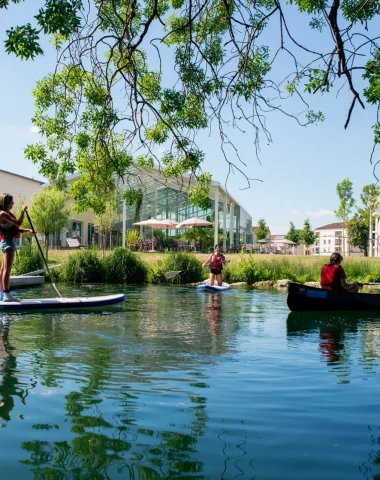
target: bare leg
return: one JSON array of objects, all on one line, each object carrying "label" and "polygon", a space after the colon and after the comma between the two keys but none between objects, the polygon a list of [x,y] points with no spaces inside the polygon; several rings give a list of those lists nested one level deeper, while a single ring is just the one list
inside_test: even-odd
[{"label": "bare leg", "polygon": [[211,273],[210,274],[209,285],[212,285],[213,287],[215,279],[215,274]]},{"label": "bare leg", "polygon": [[219,286],[222,286],[222,274],[218,274],[217,277],[217,281]]},{"label": "bare leg", "polygon": [[15,250],[9,249],[7,249],[4,253],[3,255],[1,273],[1,282],[4,290],[9,290],[10,278],[11,271],[15,254]]},{"label": "bare leg", "polygon": [[4,256],[5,258],[4,254],[2,257],[2,261],[0,271],[0,292],[3,291],[4,287],[3,286],[3,272],[5,263]]}]

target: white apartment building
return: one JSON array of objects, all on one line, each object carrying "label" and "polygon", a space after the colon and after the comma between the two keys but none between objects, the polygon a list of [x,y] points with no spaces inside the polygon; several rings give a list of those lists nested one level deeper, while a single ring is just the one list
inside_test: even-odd
[{"label": "white apartment building", "polygon": [[360,256],[364,254],[360,249],[350,245],[346,229],[343,222],[336,222],[316,228],[314,232],[317,238],[313,246],[310,247],[311,253],[315,255],[328,256],[335,252],[338,252],[345,256]]},{"label": "white apartment building", "polygon": [[370,250],[369,255],[371,256],[380,257],[380,203],[373,214],[374,227],[374,231],[372,233],[372,253],[371,250],[371,243],[370,246]]},{"label": "white apartment building", "polygon": [[8,193],[12,195],[16,205],[21,195],[25,198],[26,205],[28,204],[33,195],[40,190],[42,185],[44,185],[44,182],[31,178],[13,173],[0,169],[0,193]]}]

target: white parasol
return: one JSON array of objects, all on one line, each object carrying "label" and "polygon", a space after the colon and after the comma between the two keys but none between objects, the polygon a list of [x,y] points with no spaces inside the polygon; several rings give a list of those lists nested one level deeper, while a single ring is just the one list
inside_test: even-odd
[{"label": "white parasol", "polygon": [[192,217],[180,223],[176,226],[177,229],[191,227],[210,226],[214,225],[213,222],[210,222],[204,219],[196,217]]}]

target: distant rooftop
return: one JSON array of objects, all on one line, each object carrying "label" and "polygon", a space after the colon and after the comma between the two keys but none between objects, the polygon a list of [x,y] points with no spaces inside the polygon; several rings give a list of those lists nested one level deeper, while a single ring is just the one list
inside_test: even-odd
[{"label": "distant rooftop", "polygon": [[21,175],[11,172],[0,169],[0,173],[1,172],[11,175],[21,178],[38,183],[38,184],[43,185],[45,182]]},{"label": "distant rooftop", "polygon": [[323,226],[319,227],[313,230],[323,230],[344,229],[345,227],[344,223],[342,222],[335,222],[337,223],[333,223]]}]

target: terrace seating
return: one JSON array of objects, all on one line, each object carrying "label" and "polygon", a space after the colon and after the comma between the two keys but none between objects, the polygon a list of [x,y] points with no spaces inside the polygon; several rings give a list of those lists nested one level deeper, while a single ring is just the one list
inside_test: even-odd
[{"label": "terrace seating", "polygon": [[83,248],[81,244],[79,242],[77,238],[66,238],[66,240],[67,244],[70,249],[73,248]]}]

